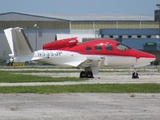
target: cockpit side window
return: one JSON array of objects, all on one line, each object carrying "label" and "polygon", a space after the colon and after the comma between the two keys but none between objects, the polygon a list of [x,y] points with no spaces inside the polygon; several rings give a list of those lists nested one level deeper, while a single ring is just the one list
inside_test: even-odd
[{"label": "cockpit side window", "polygon": [[93,49],[89,46],[86,46],[86,50],[91,50]]},{"label": "cockpit side window", "polygon": [[117,44],[116,46],[118,50],[127,50],[131,48],[123,44]]},{"label": "cockpit side window", "polygon": [[113,50],[113,48],[111,44],[106,44],[105,47],[107,50]]},{"label": "cockpit side window", "polygon": [[95,49],[98,50],[102,50],[102,46],[98,44],[96,46],[95,44]]}]

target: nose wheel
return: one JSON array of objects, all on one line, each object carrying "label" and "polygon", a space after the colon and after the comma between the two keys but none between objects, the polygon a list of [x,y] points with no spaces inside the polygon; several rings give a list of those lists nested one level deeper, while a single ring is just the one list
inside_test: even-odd
[{"label": "nose wheel", "polygon": [[135,69],[134,70],[134,71],[132,75],[132,79],[139,79],[138,73],[137,73]]},{"label": "nose wheel", "polygon": [[132,75],[132,79],[139,79],[138,73],[136,72],[135,71]]}]

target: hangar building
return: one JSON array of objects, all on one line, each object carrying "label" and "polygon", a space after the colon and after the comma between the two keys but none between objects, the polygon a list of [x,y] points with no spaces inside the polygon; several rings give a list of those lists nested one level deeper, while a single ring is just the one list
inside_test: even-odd
[{"label": "hangar building", "polygon": [[[69,34],[72,36],[79,34],[80,37],[83,38],[80,42],[84,39],[102,37],[115,38],[120,41],[129,46],[137,49],[146,50],[159,50],[158,44],[159,38],[157,37],[159,29],[159,23],[154,16],[141,15],[135,14],[77,14],[53,14],[31,13],[26,13],[10,12],[0,14],[0,56],[1,58],[8,59],[8,54],[11,53],[3,31],[4,29],[12,27],[20,27],[24,28],[26,34],[31,43],[34,50],[42,49],[42,44],[55,40]],[[57,38],[57,36],[61,36],[59,37]]]}]

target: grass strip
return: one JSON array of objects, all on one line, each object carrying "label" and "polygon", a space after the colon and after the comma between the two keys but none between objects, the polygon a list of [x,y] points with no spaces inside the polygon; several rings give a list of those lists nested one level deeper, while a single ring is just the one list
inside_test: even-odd
[{"label": "grass strip", "polygon": [[0,87],[0,93],[31,93],[44,94],[61,93],[78,93],[76,92],[85,93],[160,93],[160,84],[150,83],[146,83],[144,84],[89,84],[71,85],[58,85],[40,86],[18,86]]},{"label": "grass strip", "polygon": [[59,70],[16,70],[14,71],[10,70],[6,71],[4,70],[0,70],[0,74],[1,72],[14,73],[38,73],[36,72],[41,73],[60,73],[60,72],[64,73],[62,72],[66,73],[77,72],[81,72],[77,70],[65,70],[61,69]]},{"label": "grass strip", "polygon": [[32,75],[16,74],[11,74],[8,72],[0,72],[0,83],[15,83],[30,82],[58,82],[73,81],[80,81],[89,80],[86,78],[82,78],[84,79],[80,78],[82,79],[75,77],[57,77],[41,76]]}]

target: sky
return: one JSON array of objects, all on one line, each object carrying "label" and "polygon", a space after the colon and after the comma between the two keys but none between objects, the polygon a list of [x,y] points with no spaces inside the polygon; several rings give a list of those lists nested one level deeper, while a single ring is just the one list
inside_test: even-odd
[{"label": "sky", "polygon": [[30,13],[64,13],[81,14],[88,13],[99,14],[112,13],[116,14],[117,13],[124,14],[124,13],[128,14],[133,14],[152,15],[153,17],[154,13],[154,10],[159,9],[156,5],[156,4],[160,4],[160,0],[0,0],[0,14],[2,13],[11,12]]}]

